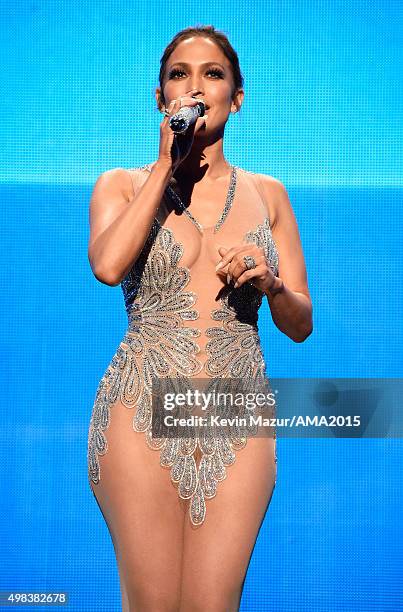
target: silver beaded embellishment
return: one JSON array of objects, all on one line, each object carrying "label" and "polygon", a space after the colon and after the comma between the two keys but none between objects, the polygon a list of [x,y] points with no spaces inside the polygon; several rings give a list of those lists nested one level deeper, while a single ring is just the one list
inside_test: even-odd
[{"label": "silver beaded embellishment", "polygon": [[[237,172],[236,166],[232,166],[230,181],[225,204],[221,215],[214,227],[213,233],[216,233],[224,222],[232,205],[234,198],[236,186]],[[201,233],[203,233],[204,229],[203,227],[192,214],[183,203],[177,193],[168,184],[167,192],[170,197],[183,213],[188,217]]]},{"label": "silver beaded embellishment", "polygon": [[[100,481],[100,468],[98,456],[107,453],[107,441],[103,432],[108,428],[110,420],[110,407],[118,399],[128,408],[138,407],[133,418],[133,429],[138,432],[146,432],[146,443],[154,450],[161,449],[161,466],[167,462],[163,457],[172,441],[154,439],[151,434],[152,407],[151,403],[152,377],[196,376],[203,368],[196,356],[201,349],[194,339],[200,336],[200,330],[183,326],[182,320],[197,320],[199,314],[193,307],[196,300],[196,293],[184,290],[190,279],[189,269],[177,265],[183,253],[182,245],[174,241],[172,231],[167,228],[157,229],[154,224],[142,253],[122,283],[129,323],[126,333],[98,386],[91,418],[88,440],[88,461],[89,475],[94,485]],[[141,270],[141,282],[137,277]]]},{"label": "silver beaded embellishment", "polygon": [[252,242],[256,244],[256,246],[263,248],[267,260],[274,274],[277,276],[279,271],[279,257],[277,249],[271,233],[270,222],[268,217],[266,217],[263,222],[259,224],[254,230],[250,230],[245,236],[246,242]]},{"label": "silver beaded embellishment", "polygon": [[[206,335],[212,339],[207,344],[206,349],[209,353],[209,358],[204,367],[209,376],[251,377],[264,374],[265,367],[258,333],[258,311],[261,305],[264,293],[253,285],[245,283],[238,288],[228,285],[224,288],[220,298],[221,308],[212,311],[211,316],[213,320],[222,322],[221,327],[211,327],[206,330]],[[278,253],[272,237],[269,222],[267,218],[255,229],[250,231],[245,235],[244,240],[249,243],[254,243],[259,247],[263,248],[265,255],[274,273],[278,272]]]},{"label": "silver beaded embellishment", "polygon": [[[205,335],[210,338],[206,345],[208,359],[204,367],[205,372],[212,377],[241,379],[255,391],[257,381],[271,388],[265,372],[266,368],[258,331],[258,313],[264,294],[253,285],[246,283],[235,289],[231,284],[225,287],[220,298],[221,307],[212,311],[211,316],[213,320],[221,322],[221,326],[206,328]],[[278,274],[278,252],[271,233],[269,219],[267,218],[255,229],[250,231],[245,235],[244,240],[263,248],[266,257],[274,273]],[[237,446],[229,439],[230,446],[233,450],[237,450]],[[248,435],[254,435],[256,431],[248,431]],[[276,438],[276,433],[274,429],[272,437]],[[277,464],[277,455],[275,449],[275,461]]]},{"label": "silver beaded embellishment", "polygon": [[[171,480],[178,488],[179,497],[189,500],[189,517],[194,526],[203,524],[206,514],[206,500],[216,496],[218,482],[226,478],[226,468],[235,462],[235,452],[246,445],[248,435],[255,435],[254,428],[240,429],[234,426],[227,435],[209,430],[199,436],[193,435],[188,438],[153,438],[151,431],[152,407],[152,379],[166,377],[190,385],[191,377],[196,376],[204,369],[197,357],[201,347],[194,341],[201,335],[199,329],[184,326],[182,321],[196,321],[200,315],[194,307],[198,295],[185,289],[190,279],[190,269],[178,265],[183,253],[183,245],[175,241],[172,230],[161,226],[155,218],[149,235],[139,257],[121,284],[129,323],[126,333],[97,388],[90,424],[88,439],[88,468],[90,480],[96,485],[100,479],[100,466],[98,456],[106,454],[108,446],[104,432],[109,427],[111,406],[119,399],[126,408],[137,408],[133,417],[133,430],[145,433],[146,443],[151,449],[160,451],[160,465],[170,469]],[[207,375],[212,377],[211,388],[228,384],[228,378],[245,379],[255,385],[255,380],[265,378],[265,365],[257,329],[257,317],[263,294],[252,285],[245,284],[238,288],[228,286],[220,300],[222,307],[211,312],[212,319],[221,322],[221,326],[208,328],[205,335],[210,338],[206,345],[207,359],[204,368]],[[269,221],[265,221],[245,235],[244,240],[262,246],[273,270],[279,265],[277,251],[271,236]],[[202,456],[197,466],[195,456],[197,448]],[[222,224],[226,215],[225,209],[218,223]]]}]

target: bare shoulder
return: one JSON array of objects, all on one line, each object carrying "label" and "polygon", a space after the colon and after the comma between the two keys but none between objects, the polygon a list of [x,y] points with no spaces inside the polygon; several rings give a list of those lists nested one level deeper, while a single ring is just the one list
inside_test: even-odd
[{"label": "bare shoulder", "polygon": [[133,198],[134,190],[134,186],[130,172],[123,168],[118,167],[104,171],[97,179],[93,188],[90,200],[89,214],[90,228],[90,237],[89,241],[90,247],[97,239],[114,221],[125,209],[129,201]]},{"label": "bare shoulder", "polygon": [[257,173],[256,174],[264,192],[266,203],[268,207],[270,221],[272,229],[277,225],[281,216],[288,213],[292,212],[291,203],[285,186],[279,179],[267,174]]},{"label": "bare shoulder", "polygon": [[92,194],[92,200],[96,200],[102,193],[102,196],[106,195],[114,195],[123,197],[125,200],[129,201],[133,196],[134,191],[133,186],[133,179],[131,173],[135,170],[128,170],[121,167],[109,169],[98,176]]}]

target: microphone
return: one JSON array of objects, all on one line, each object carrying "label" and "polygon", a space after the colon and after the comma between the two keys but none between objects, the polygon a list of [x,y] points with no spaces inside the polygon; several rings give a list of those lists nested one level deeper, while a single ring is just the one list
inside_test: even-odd
[{"label": "microphone", "polygon": [[205,105],[204,101],[200,100],[197,105],[193,106],[185,106],[181,107],[179,111],[170,117],[169,124],[174,133],[178,134],[182,134],[187,131],[190,125],[196,122],[197,118],[204,116],[205,112]]}]

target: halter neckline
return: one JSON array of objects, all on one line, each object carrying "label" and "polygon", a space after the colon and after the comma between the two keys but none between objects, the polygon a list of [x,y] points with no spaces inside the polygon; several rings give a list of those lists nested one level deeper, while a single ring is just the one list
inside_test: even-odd
[{"label": "halter neckline", "polygon": [[[165,188],[170,198],[190,220],[203,235],[204,231],[213,227],[213,233],[217,232],[223,224],[231,208],[234,199],[237,179],[237,166],[231,166],[231,172],[228,190],[224,207],[219,219],[214,226],[204,227],[202,225],[192,214],[183,203],[180,197],[170,185]],[[148,164],[142,168],[151,171],[151,164]]]}]

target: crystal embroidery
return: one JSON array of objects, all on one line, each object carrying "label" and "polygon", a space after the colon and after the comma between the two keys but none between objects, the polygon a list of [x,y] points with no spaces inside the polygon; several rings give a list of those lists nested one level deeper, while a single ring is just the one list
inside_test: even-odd
[{"label": "crystal embroidery", "polygon": [[[235,289],[232,284],[225,287],[220,298],[221,307],[212,311],[211,316],[213,320],[221,321],[221,327],[212,327],[207,329],[205,333],[211,339],[205,347],[210,356],[204,368],[210,376],[251,377],[264,376],[265,366],[258,333],[258,311],[262,303],[263,293],[250,283],[246,283]],[[269,221],[267,217],[256,229],[248,232],[243,239],[248,243],[253,243],[262,248],[274,274],[278,274],[278,253],[271,234]]]},{"label": "crystal embroidery", "polygon": [[[224,222],[232,205],[235,193],[237,174],[236,175],[237,170],[235,166],[232,166],[230,181],[225,204],[221,215],[214,227],[213,233],[217,232]],[[167,191],[172,200],[176,203],[183,212],[192,222],[198,229],[203,234],[204,228],[196,219],[183,203],[177,193],[168,185]]]},{"label": "crystal embroidery", "polygon": [[182,326],[182,320],[196,320],[199,314],[193,308],[196,298],[195,293],[184,290],[189,281],[189,269],[178,267],[178,262],[183,252],[182,244],[175,243],[171,229],[159,228],[156,238],[154,224],[141,255],[122,283],[122,287],[129,321],[128,329],[99,385],[96,395],[89,436],[89,474],[95,484],[100,480],[100,468],[97,456],[107,452],[107,442],[103,431],[108,427],[110,418],[110,405],[118,399],[128,408],[138,407],[133,419],[133,428],[139,432],[147,432],[146,440],[150,447],[155,449],[162,448],[164,442],[151,437],[151,398],[152,376],[193,376],[201,371],[202,365],[195,356],[201,350],[195,340],[200,334],[200,330]]},{"label": "crystal embroidery", "polygon": [[[256,429],[232,426],[227,435],[208,428],[200,434],[180,439],[171,437],[155,439],[151,432],[152,408],[152,380],[165,377],[178,380],[178,390],[185,382],[191,389],[190,380],[204,369],[197,356],[201,349],[195,340],[201,333],[199,329],[182,325],[184,321],[197,321],[199,314],[195,307],[197,297],[195,293],[186,289],[190,279],[190,270],[179,265],[183,252],[183,245],[175,241],[172,229],[161,226],[156,218],[139,257],[121,284],[129,323],[126,333],[99,384],[95,396],[88,438],[88,476],[95,485],[100,481],[99,457],[107,452],[108,446],[104,432],[109,427],[111,406],[119,399],[126,408],[137,408],[133,417],[133,430],[145,433],[146,443],[151,449],[160,451],[160,465],[170,469],[171,480],[177,486],[179,497],[190,500],[189,513],[191,522],[195,525],[204,523],[206,512],[206,500],[216,496],[218,483],[226,477],[226,468],[235,462],[235,451],[245,447],[248,435],[256,434]],[[237,289],[232,286],[225,287],[220,302],[221,307],[211,312],[211,318],[221,323],[219,327],[209,327],[205,333],[209,339],[206,346],[207,360],[204,366],[205,373],[212,378],[208,390],[228,385],[228,379],[245,379],[253,384],[258,379],[265,380],[265,365],[258,334],[257,317],[263,294],[251,284],[246,283]],[[245,235],[244,240],[262,247],[274,272],[278,271],[278,255],[270,230],[269,219],[265,220]],[[196,464],[196,451],[201,454],[200,463]],[[221,217],[218,223],[222,224],[229,209]]]}]

